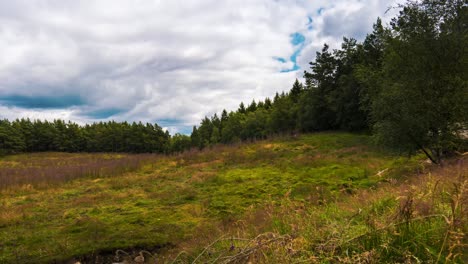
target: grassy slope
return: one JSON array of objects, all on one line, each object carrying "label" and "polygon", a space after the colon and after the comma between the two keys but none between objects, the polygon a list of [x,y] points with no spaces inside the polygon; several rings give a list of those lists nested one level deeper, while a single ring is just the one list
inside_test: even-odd
[{"label": "grassy slope", "polygon": [[[282,198],[268,201],[264,207],[248,211],[243,218],[227,228],[211,228],[211,235],[207,240],[196,238],[185,243],[173,253],[172,259],[177,258],[175,263],[191,263],[196,260],[200,263],[433,263],[468,263],[468,198],[468,180],[466,176],[467,169],[465,159],[450,160],[443,168],[432,167],[426,171],[421,167],[419,174],[408,177],[402,177],[398,180],[390,178],[378,184],[377,188],[360,189],[351,195],[342,195],[338,200],[321,203],[316,203],[294,199],[287,195]],[[195,246],[197,242],[207,247],[203,248]],[[176,256],[178,252],[188,253]]]},{"label": "grassy slope", "polygon": [[[89,254],[105,251],[113,252],[117,249],[142,248],[151,250],[160,247],[170,248],[170,245],[181,245],[165,254],[170,257],[183,249],[190,251],[186,258],[178,258],[184,262],[194,260],[201,249],[200,243],[207,243],[223,233],[248,237],[260,232],[274,231],[278,237],[297,232],[295,224],[311,230],[311,222],[305,225],[304,219],[315,219],[314,225],[328,225],[323,220],[333,212],[339,217],[347,218],[354,211],[339,210],[338,203],[345,197],[355,197],[362,189],[375,186],[386,177],[402,175],[408,168],[414,169],[417,158],[411,160],[387,154],[371,147],[367,136],[342,133],[322,133],[301,136],[297,139],[280,139],[229,147],[217,147],[211,150],[155,159],[137,171],[119,176],[94,178],[82,178],[66,183],[38,188],[16,188],[0,192],[0,262],[34,263],[68,259],[73,256]],[[366,223],[347,227],[350,236],[365,233],[369,227]],[[301,246],[309,247],[318,237],[303,235]],[[386,211],[395,204],[394,199],[384,198],[380,210]],[[304,215],[295,211],[296,206],[316,208]],[[309,254],[297,254],[298,259],[311,258]],[[285,258],[288,254],[276,255],[269,251],[274,258]],[[249,224],[240,228],[237,219]],[[377,176],[378,172],[387,168],[384,176]],[[337,221],[336,225],[344,224]]]}]

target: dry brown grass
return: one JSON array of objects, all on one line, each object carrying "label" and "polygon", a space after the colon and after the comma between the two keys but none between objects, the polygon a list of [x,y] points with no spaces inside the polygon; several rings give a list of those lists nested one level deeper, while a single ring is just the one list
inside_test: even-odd
[{"label": "dry brown grass", "polygon": [[126,172],[134,171],[140,168],[145,164],[157,160],[159,156],[151,154],[109,154],[105,153],[99,154],[82,154],[60,153],[31,153],[4,157],[0,161],[0,190],[11,189],[39,187],[47,187],[48,185],[66,182],[75,179],[83,177],[104,177],[120,175]]},{"label": "dry brown grass", "polygon": [[199,171],[195,172],[191,175],[189,180],[187,181],[190,183],[201,183],[214,178],[215,176],[216,178],[217,173],[215,172],[214,172]]}]

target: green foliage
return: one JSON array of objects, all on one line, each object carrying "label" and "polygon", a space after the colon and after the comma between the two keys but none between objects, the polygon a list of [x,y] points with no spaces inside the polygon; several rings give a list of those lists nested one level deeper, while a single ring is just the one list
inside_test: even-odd
[{"label": "green foliage", "polygon": [[290,96],[291,98],[294,103],[297,103],[300,97],[300,96],[304,89],[303,85],[296,79],[290,92]]},{"label": "green foliage", "polygon": [[439,162],[443,155],[452,152],[459,147],[457,135],[467,128],[468,104],[467,98],[468,54],[465,50],[468,34],[466,22],[468,18],[467,6],[461,1],[428,1],[410,2],[404,6],[398,17],[392,20],[388,35],[385,39],[381,76],[371,82],[378,87],[371,93],[371,116],[375,133],[380,142],[399,149],[412,152],[423,149],[429,158],[435,162]]},{"label": "green foliage", "polygon": [[303,126],[303,129],[311,131],[314,130],[327,130],[336,128],[335,124],[336,120],[336,113],[334,105],[334,101],[336,98],[334,93],[336,86],[336,80],[335,75],[337,64],[336,59],[329,50],[329,46],[325,44],[321,52],[317,52],[315,61],[310,63],[312,71],[311,73],[305,72],[304,76],[307,83],[311,85],[307,88],[311,91],[305,95],[313,97],[311,99],[307,98],[304,102],[312,104],[304,107],[309,111],[302,111],[304,114],[302,118],[304,121],[308,120],[311,124],[311,126]]},{"label": "green foliage", "polygon": [[[120,123],[112,121],[95,123],[90,125],[80,126],[74,123],[61,120],[54,120],[53,122],[37,120],[32,121],[28,119],[17,120],[11,122],[4,120],[0,120],[0,153],[35,152],[50,151],[73,152],[120,152],[143,153],[165,153],[170,151],[170,135],[157,125],[150,124],[134,123],[130,124],[126,122]],[[183,144],[184,148],[190,144]]]},{"label": "green foliage", "polygon": [[171,152],[181,152],[183,151],[191,148],[192,144],[191,138],[189,136],[178,133],[175,134],[175,135],[171,137],[171,145],[170,143],[171,148]]},{"label": "green foliage", "polygon": [[23,139],[16,126],[12,126],[10,122],[6,120],[0,120],[0,155],[5,154],[20,152],[24,150],[26,146]]}]

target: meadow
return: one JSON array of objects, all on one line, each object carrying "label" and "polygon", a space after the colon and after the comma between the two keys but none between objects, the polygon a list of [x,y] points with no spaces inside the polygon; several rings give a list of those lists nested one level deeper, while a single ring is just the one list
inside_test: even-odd
[{"label": "meadow", "polygon": [[115,154],[83,154],[43,153],[8,156],[0,159],[0,263],[41,263],[60,262],[104,263],[132,261],[141,254],[150,263],[246,263],[302,263],[319,262],[333,263],[429,262],[465,262],[467,221],[466,166],[462,159],[452,161],[443,168],[432,168],[421,155],[409,157],[390,153],[373,145],[371,136],[329,132],[277,138],[255,142],[212,147],[201,151],[190,151],[170,156]]},{"label": "meadow", "polygon": [[5,157],[0,160],[0,189],[6,189],[18,186],[29,186],[39,187],[43,186],[47,187],[51,185],[68,181],[81,177],[98,177],[119,175],[123,173],[133,171],[141,167],[144,163],[155,159],[156,155],[152,154],[135,154],[131,155],[125,154],[87,154],[59,153],[50,152],[48,153],[32,153]]}]

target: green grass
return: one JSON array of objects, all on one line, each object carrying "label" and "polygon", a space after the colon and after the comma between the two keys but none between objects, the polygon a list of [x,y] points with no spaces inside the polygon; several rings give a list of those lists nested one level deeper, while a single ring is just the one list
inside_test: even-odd
[{"label": "green grass", "polygon": [[[327,210],[313,213],[315,225],[328,225],[337,220],[328,221],[332,212],[337,216],[348,217],[349,213],[331,205],[363,189],[375,188],[386,178],[397,178],[406,173],[405,168],[415,169],[420,158],[409,159],[390,154],[373,146],[369,136],[344,133],[319,133],[300,136],[296,138],[282,138],[234,146],[217,146],[202,152],[195,152],[167,157],[156,157],[135,171],[112,177],[85,177],[62,183],[39,188],[22,186],[0,191],[0,262],[36,263],[67,260],[73,257],[130,248],[149,249],[161,247],[168,249],[200,236],[200,229],[209,232],[218,223],[233,223],[240,219],[244,219],[252,212],[283,201],[286,196],[289,201],[317,206],[328,204]],[[391,198],[374,203],[369,209],[369,214],[379,215],[395,205]],[[270,226],[272,230],[280,230],[280,234],[290,234],[294,228],[281,216]],[[8,157],[0,163],[0,167],[12,160],[21,165],[29,158]],[[366,227],[358,225],[349,228],[353,234],[360,234]],[[66,163],[67,155],[49,154]],[[304,238],[313,241],[317,236],[305,232]],[[378,172],[389,168],[385,174],[378,176]],[[34,158],[40,158],[41,154],[34,154]],[[309,226],[309,231],[316,230]]]}]

